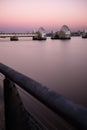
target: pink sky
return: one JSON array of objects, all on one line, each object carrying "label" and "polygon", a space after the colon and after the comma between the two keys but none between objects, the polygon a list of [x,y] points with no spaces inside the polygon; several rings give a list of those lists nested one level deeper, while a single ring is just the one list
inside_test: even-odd
[{"label": "pink sky", "polygon": [[72,29],[82,29],[87,28],[87,0],[0,0],[0,31],[28,31],[30,30],[37,29],[41,26],[42,26],[47,30],[55,30],[60,29],[63,24],[69,25],[68,26]]}]

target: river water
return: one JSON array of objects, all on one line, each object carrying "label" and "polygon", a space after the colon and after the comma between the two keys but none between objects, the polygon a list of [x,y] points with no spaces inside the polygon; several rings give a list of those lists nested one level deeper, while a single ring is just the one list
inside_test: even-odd
[{"label": "river water", "polygon": [[80,37],[72,37],[71,40],[52,40],[48,37],[46,41],[33,41],[32,38],[19,38],[19,41],[12,41],[11,42],[9,38],[0,38],[0,62],[1,62],[24,74],[37,81],[46,86],[50,89],[54,90],[59,93],[63,95],[74,102],[87,107],[87,39],[83,39]]}]

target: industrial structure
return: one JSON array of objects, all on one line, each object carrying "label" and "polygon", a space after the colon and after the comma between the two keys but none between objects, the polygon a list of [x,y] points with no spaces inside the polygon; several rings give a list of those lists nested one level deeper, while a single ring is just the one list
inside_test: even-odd
[{"label": "industrial structure", "polygon": [[46,32],[44,28],[42,27],[40,27],[36,33],[39,35],[37,36],[33,36],[33,40],[46,40],[47,39],[46,36]]},{"label": "industrial structure", "polygon": [[53,33],[52,31],[51,39],[71,39],[71,32],[68,26],[67,25],[63,25],[59,31]]}]

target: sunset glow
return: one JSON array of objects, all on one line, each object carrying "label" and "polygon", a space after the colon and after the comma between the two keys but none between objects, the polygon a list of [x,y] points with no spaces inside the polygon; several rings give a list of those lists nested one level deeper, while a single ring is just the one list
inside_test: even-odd
[{"label": "sunset glow", "polygon": [[42,26],[47,30],[57,29],[59,28],[64,24],[68,25],[71,29],[82,29],[87,28],[87,13],[86,15],[87,9],[87,0],[1,0],[0,3],[0,31],[28,31],[39,28],[41,26]]}]

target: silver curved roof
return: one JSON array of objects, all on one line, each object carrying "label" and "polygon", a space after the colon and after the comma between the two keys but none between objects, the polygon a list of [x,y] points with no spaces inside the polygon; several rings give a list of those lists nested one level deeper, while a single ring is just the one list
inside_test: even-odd
[{"label": "silver curved roof", "polygon": [[38,30],[39,32],[44,33],[46,32],[44,28],[42,27],[41,26]]},{"label": "silver curved roof", "polygon": [[70,32],[70,30],[68,26],[66,25],[64,25],[62,26],[60,31],[66,32]]}]

